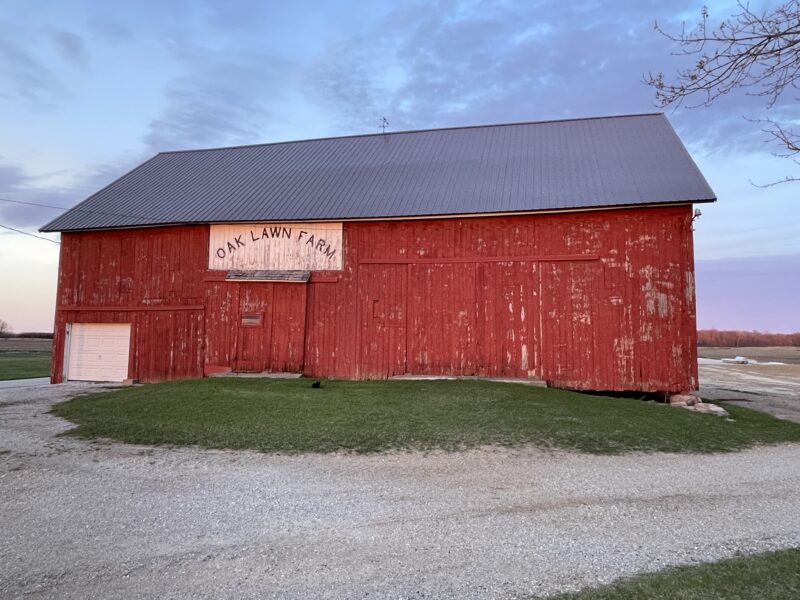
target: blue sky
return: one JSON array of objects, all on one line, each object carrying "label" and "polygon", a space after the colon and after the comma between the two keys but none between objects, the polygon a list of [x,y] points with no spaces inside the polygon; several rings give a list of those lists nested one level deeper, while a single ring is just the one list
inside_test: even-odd
[{"label": "blue sky", "polygon": [[[0,15],[0,197],[69,207],[158,151],[375,132],[381,116],[387,117],[393,130],[654,111],[652,90],[641,83],[646,71],[671,72],[682,63],[670,54],[672,45],[652,29],[654,20],[675,31],[684,19],[694,24],[702,5],[698,2],[376,2],[79,2],[35,3],[7,0]],[[776,150],[746,117],[797,120],[794,102],[781,103],[768,112],[758,99],[735,93],[711,108],[667,113],[721,201],[703,207],[695,238],[698,272],[724,271],[744,257],[793,282],[787,292],[797,298],[800,184],[758,188],[750,182],[767,183],[793,173],[791,162],[771,156]],[[0,232],[0,316],[19,330],[51,328],[57,261],[57,245]],[[712,287],[697,283],[701,326],[800,330],[795,303],[773,294],[736,296],[735,270],[727,278],[709,277]],[[59,211],[0,204],[0,223],[34,232]],[[709,3],[712,22],[734,12],[734,2]],[[714,304],[738,299],[743,311],[723,317]]]}]

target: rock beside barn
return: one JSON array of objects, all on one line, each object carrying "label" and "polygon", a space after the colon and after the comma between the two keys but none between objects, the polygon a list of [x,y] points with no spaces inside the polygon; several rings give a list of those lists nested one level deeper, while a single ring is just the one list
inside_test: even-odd
[{"label": "rock beside barn", "polygon": [[714,414],[718,416],[727,418],[730,414],[725,409],[717,405],[703,402],[700,398],[691,394],[678,394],[670,396],[670,404],[679,407],[698,412],[710,414]]}]

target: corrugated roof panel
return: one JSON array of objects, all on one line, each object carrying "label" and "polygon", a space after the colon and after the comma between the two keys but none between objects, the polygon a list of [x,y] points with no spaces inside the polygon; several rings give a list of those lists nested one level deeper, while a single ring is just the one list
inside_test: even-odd
[{"label": "corrugated roof panel", "polygon": [[324,220],[513,212],[715,200],[713,193],[663,114],[626,116],[404,132],[215,149],[160,153],[45,226],[42,231],[62,231],[182,223]]}]

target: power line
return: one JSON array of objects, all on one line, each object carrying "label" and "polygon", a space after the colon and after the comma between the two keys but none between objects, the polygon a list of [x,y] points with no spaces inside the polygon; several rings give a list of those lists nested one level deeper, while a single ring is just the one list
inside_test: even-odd
[{"label": "power line", "polygon": [[142,218],[141,216],[126,214],[101,211],[75,207],[71,208],[40,203],[7,199],[8,198],[0,198],[0,202],[4,202],[23,205],[56,209],[64,211],[71,211],[96,214],[107,216],[138,219]]},{"label": "power line", "polygon": [[[56,244],[60,244],[60,242],[41,236],[5,225],[0,224],[0,227],[11,231],[17,233],[38,239],[48,241]],[[64,207],[59,207],[55,206],[15,200],[0,198],[0,201],[17,204],[27,205],[66,210]]]},{"label": "power line", "polygon": [[59,241],[54,240],[28,232],[5,225],[1,224],[0,223],[0,227],[14,232],[32,237],[41,240],[47,241],[56,244],[60,244]]},{"label": "power line", "polygon": [[12,199],[0,198],[0,201],[11,203],[26,205],[41,207],[52,208],[62,210],[70,210],[66,207],[52,205],[37,203],[25,201],[13,200]]},{"label": "power line", "polygon": [[[72,211],[97,214],[125,218],[140,219],[141,217],[133,215],[106,212],[87,209],[83,209],[75,207],[70,209],[66,207],[26,201],[14,200],[6,198],[0,198],[0,202],[22,205],[55,209],[63,211]],[[60,245],[60,242],[24,231],[5,225],[0,224],[0,227],[14,232]]]}]

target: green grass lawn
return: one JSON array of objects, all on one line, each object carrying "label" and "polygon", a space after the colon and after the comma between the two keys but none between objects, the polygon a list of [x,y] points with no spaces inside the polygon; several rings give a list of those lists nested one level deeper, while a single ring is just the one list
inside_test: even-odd
[{"label": "green grass lawn", "polygon": [[79,397],[53,407],[52,412],[79,425],[67,434],[85,438],[109,438],[129,443],[185,445],[291,453],[347,451],[372,452],[394,449],[462,449],[488,444],[509,446],[530,445],[607,454],[631,451],[706,452],[730,451],[762,443],[800,441],[800,425],[736,406],[727,407],[735,421],[695,413],[652,402],[591,396],[560,390],[482,381],[323,381],[321,389],[312,389],[310,380],[212,378],[139,386]]},{"label": "green grass lawn", "polygon": [[7,380],[50,376],[51,352],[27,351],[22,352],[14,351],[0,351],[0,380]]},{"label": "green grass lawn", "polygon": [[747,557],[738,558],[705,565],[676,568],[623,580],[614,584],[581,592],[550,597],[549,600],[758,600],[795,600],[800,598],[800,548]]}]

